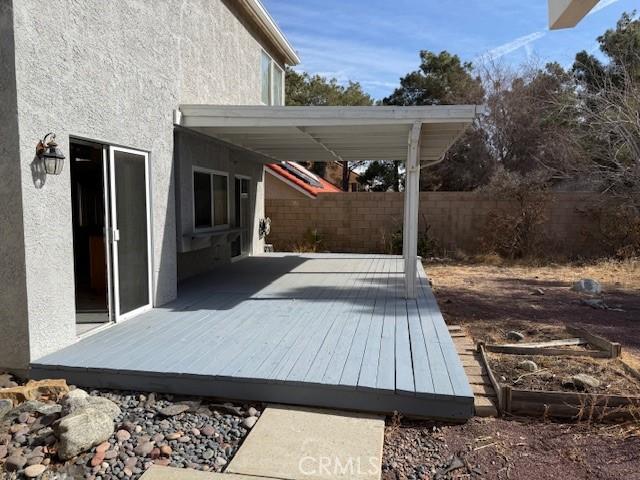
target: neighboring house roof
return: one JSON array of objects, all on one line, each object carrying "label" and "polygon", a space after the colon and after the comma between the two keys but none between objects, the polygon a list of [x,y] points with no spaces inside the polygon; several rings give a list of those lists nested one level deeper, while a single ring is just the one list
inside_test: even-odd
[{"label": "neighboring house roof", "polygon": [[316,198],[319,193],[339,193],[343,191],[324,179],[314,174],[296,162],[281,162],[279,163],[266,164],[267,172],[286,183],[291,187],[312,198]]},{"label": "neighboring house roof", "polygon": [[278,26],[262,4],[260,0],[237,0],[239,4],[245,12],[258,26],[273,43],[284,57],[287,64],[293,66],[300,64],[300,59],[294,49]]}]

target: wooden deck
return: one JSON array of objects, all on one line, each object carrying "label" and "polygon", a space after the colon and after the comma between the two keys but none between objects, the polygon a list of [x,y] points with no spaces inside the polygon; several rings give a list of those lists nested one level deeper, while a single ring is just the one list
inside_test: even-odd
[{"label": "wooden deck", "polygon": [[83,339],[71,346],[33,362],[32,373],[35,378],[64,377],[77,385],[167,392],[388,413],[399,410],[403,415],[462,420],[473,415],[473,394],[455,348],[421,266],[419,299],[407,301],[403,297],[403,260],[398,256],[339,254],[270,254],[249,258],[195,278],[180,286],[178,300]]}]

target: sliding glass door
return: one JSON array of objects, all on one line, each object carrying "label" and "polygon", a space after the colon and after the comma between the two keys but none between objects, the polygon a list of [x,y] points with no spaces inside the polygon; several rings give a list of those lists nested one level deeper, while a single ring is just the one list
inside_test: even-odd
[{"label": "sliding glass door", "polygon": [[114,313],[117,321],[133,316],[151,307],[151,257],[149,179],[148,153],[112,146],[109,149],[111,221],[111,240],[112,244]]}]

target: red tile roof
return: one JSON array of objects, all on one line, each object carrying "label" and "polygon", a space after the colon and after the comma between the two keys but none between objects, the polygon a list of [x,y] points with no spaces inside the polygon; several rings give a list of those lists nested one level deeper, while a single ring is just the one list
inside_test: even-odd
[{"label": "red tile roof", "polygon": [[[267,164],[266,167],[276,175],[302,189],[309,194],[314,197],[321,193],[339,193],[343,191],[324,179],[308,170],[295,162],[285,162],[289,169],[278,163]],[[315,180],[316,186],[304,180],[305,177]],[[300,173],[300,175],[293,174],[290,170],[294,170]]]}]

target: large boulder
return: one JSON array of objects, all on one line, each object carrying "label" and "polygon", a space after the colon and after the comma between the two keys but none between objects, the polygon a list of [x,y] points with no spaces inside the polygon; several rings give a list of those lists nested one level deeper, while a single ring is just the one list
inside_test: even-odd
[{"label": "large boulder", "polygon": [[57,398],[69,392],[69,388],[64,379],[46,379],[42,380],[30,380],[27,384],[10,388],[0,388],[0,399],[7,399],[12,400],[15,405],[31,400],[37,400],[42,396],[46,396],[50,398]]},{"label": "large boulder", "polygon": [[107,440],[114,433],[114,420],[110,412],[102,410],[93,406],[77,407],[74,412],[62,418],[55,426],[55,432],[58,439],[58,456],[63,460],[67,460]]},{"label": "large boulder", "polygon": [[63,415],[68,415],[82,409],[89,407],[93,407],[106,413],[113,419],[120,415],[121,411],[117,404],[106,398],[97,396],[91,396],[85,391],[81,389],[76,389],[69,392],[62,401],[62,411]]},{"label": "large boulder", "polygon": [[576,282],[575,282],[571,289],[579,293],[583,293],[595,295],[599,294],[603,291],[601,285],[598,281],[591,279],[582,279]]}]

